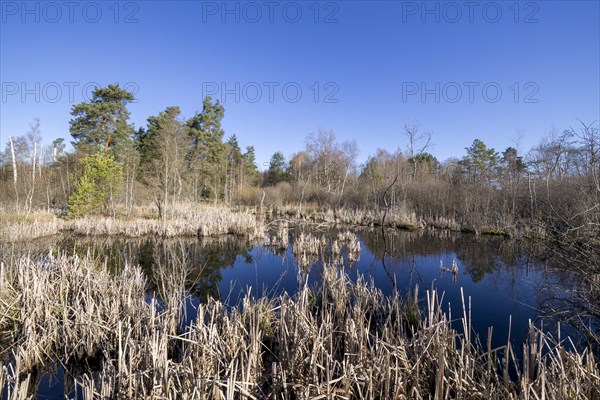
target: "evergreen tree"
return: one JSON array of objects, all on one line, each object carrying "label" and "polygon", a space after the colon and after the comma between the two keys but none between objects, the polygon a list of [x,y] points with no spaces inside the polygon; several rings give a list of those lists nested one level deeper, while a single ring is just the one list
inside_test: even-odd
[{"label": "evergreen tree", "polygon": [[123,185],[123,170],[121,165],[114,160],[116,159],[104,151],[100,151],[84,158],[82,162],[84,169],[83,173],[78,182],[74,192],[70,196],[68,202],[68,213],[70,218],[78,217],[109,210],[114,204],[114,199],[119,193]]},{"label": "evergreen tree", "polygon": [[227,166],[225,177],[225,190],[224,194],[226,203],[230,203],[235,193],[239,192],[243,183],[243,169],[242,154],[236,136],[232,135],[226,142]]},{"label": "evergreen tree", "polygon": [[465,148],[467,151],[467,155],[462,159],[461,164],[464,168],[467,175],[472,182],[485,184],[490,182],[494,178],[498,162],[498,153],[492,148],[488,149],[484,142],[478,139],[475,139],[470,147]]},{"label": "evergreen tree", "polygon": [[287,176],[285,168],[286,164],[285,158],[282,152],[278,151],[271,156],[270,163],[267,175],[266,186],[273,186],[283,181],[287,181]]},{"label": "evergreen tree", "polygon": [[[413,167],[413,171],[417,171],[416,170],[413,165],[418,165],[420,169],[422,169],[428,173],[433,175],[437,171],[440,166],[440,163],[437,158],[428,152],[418,154],[413,157],[406,159]],[[413,176],[414,179],[417,176]]]},{"label": "evergreen tree", "polygon": [[224,131],[221,126],[221,121],[224,116],[225,109],[218,100],[213,104],[211,96],[207,96],[203,101],[203,109],[201,113],[197,114],[188,121],[189,134],[192,139],[192,148],[189,159],[191,169],[201,181],[199,183],[199,189],[205,194],[212,194],[215,202],[221,196],[226,172],[226,147],[223,142]]},{"label": "evergreen tree", "polygon": [[255,151],[254,146],[246,146],[246,152],[242,156],[243,163],[244,167],[244,178],[246,183],[252,186],[258,185],[259,173],[258,168],[256,164],[255,155]]},{"label": "evergreen tree", "polygon": [[167,108],[157,116],[148,117],[148,125],[145,131],[140,131],[138,137],[139,146],[142,150],[141,154],[143,167],[142,171],[144,183],[152,189],[161,217],[166,218],[168,211],[169,198],[174,202],[179,200],[183,187],[185,168],[185,157],[189,147],[190,140],[184,124],[180,119],[180,107],[173,106]]},{"label": "evergreen tree", "polygon": [[81,150],[87,153],[101,149],[106,150],[118,148],[119,144],[130,139],[133,129],[127,122],[130,114],[126,107],[134,98],[133,94],[121,88],[117,85],[109,85],[105,88],[95,88],[91,101],[74,105],[70,114],[74,117],[70,122],[70,131],[74,139],[72,143],[77,150]]}]

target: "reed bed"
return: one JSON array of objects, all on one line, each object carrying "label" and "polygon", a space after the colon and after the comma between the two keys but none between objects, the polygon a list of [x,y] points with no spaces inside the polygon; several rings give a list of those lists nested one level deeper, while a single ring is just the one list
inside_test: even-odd
[{"label": "reed bed", "polygon": [[[302,211],[297,205],[284,205],[267,210],[266,214],[287,217],[293,220],[306,221],[322,224],[335,224],[372,227],[383,225],[387,227],[411,231],[425,229],[483,234],[510,236],[539,234],[536,228],[525,226],[519,226],[511,219],[504,219],[493,225],[476,225],[450,217],[431,215],[419,215],[401,206],[392,207],[387,212],[385,221],[382,221],[383,209],[373,209],[365,208],[361,209],[341,207],[333,209],[324,209],[314,206],[306,208]],[[247,208],[248,212],[258,212],[254,209]]]},{"label": "reed bed", "polygon": [[309,233],[305,234],[303,231],[295,240],[293,244],[293,253],[297,254],[305,253],[319,256],[318,255],[323,252],[323,248],[326,246],[327,242],[326,238],[323,236],[319,238]]},{"label": "reed bed", "polygon": [[[347,248],[349,261],[352,262],[358,261],[360,257],[361,247],[360,242],[355,234],[349,231],[338,232],[337,238],[332,244],[332,249],[335,245],[336,254],[339,254],[344,246]],[[334,253],[333,249],[331,253]]]},{"label": "reed bed", "polygon": [[302,268],[306,268],[312,266],[320,260],[324,260],[335,264],[344,262],[342,256],[345,252],[348,257],[348,262],[352,264],[360,259],[361,246],[360,242],[355,234],[349,231],[338,232],[336,237],[330,238],[325,235],[318,237],[309,233],[307,234],[302,233],[293,241],[292,250],[297,264]]},{"label": "reed bed", "polygon": [[0,211],[0,219],[2,222],[0,225],[0,242],[12,242],[56,235],[63,229],[65,221],[50,213],[40,211],[32,212],[27,219]]},{"label": "reed bed", "polygon": [[323,236],[319,238],[309,233],[305,235],[303,231],[293,242],[292,249],[296,263],[301,269],[305,269],[317,263],[325,252],[325,248],[327,245],[327,239]]},{"label": "reed bed", "polygon": [[76,219],[66,223],[65,229],[80,235],[107,236],[118,235],[130,237],[138,237],[151,235],[165,237],[201,236],[199,237],[225,235],[230,234],[242,236],[248,235],[252,237],[259,237],[264,235],[264,228],[253,215],[235,213],[222,209],[216,208],[205,210],[194,218],[174,218],[166,220],[150,219],[143,219],[127,220],[101,217]]},{"label": "reed bed", "polygon": [[289,243],[289,221],[277,221],[277,227],[276,231],[273,235],[265,237],[263,244],[269,247],[273,250],[277,252],[282,252],[287,250]]},{"label": "reed bed", "polygon": [[50,214],[45,215],[42,219],[35,218],[25,221],[7,223],[0,228],[0,241],[11,242],[58,234],[62,232],[71,232],[78,235],[93,236],[114,236],[139,237],[152,235],[167,238],[193,236],[205,237],[231,234],[241,236],[262,237],[265,231],[264,224],[258,220],[255,216],[245,213],[234,212],[224,208],[216,207],[201,207],[194,210],[189,207],[185,207],[181,210],[173,213],[174,215],[168,219],[146,218],[105,217],[93,216],[68,220],[64,220]]},{"label": "reed bed", "polygon": [[[242,303],[232,308],[214,299],[199,305],[196,318],[186,327],[181,324],[185,298],[185,258],[169,277],[165,266],[156,266],[167,274],[160,291],[161,300],[146,293],[146,278],[137,266],[128,265],[113,275],[91,258],[51,254],[41,258],[23,257],[0,269],[0,324],[5,340],[1,350],[4,364],[0,365],[0,383],[9,399],[35,398],[40,371],[48,373],[62,367],[70,391],[76,387],[85,399],[133,398],[214,399],[305,398],[350,399],[450,399],[598,399],[600,395],[600,366],[589,350],[569,351],[568,338],[555,337],[531,325],[529,338],[523,345],[524,358],[518,361],[509,341],[501,348],[491,349],[491,332],[486,345],[480,345],[474,334],[467,300],[455,322],[440,307],[443,295],[428,289],[419,304],[418,288],[408,298],[397,293],[387,297],[363,278],[352,284],[341,264],[325,264],[318,287],[303,285],[295,296],[283,295],[272,299],[247,293]],[[509,378],[509,369],[516,370],[516,379]]]},{"label": "reed bed", "polygon": [[[342,207],[334,209],[323,209],[313,208],[309,210],[302,211],[296,206],[290,205],[275,208],[267,213],[277,216],[286,216],[294,220],[309,221],[317,223],[337,224],[359,226],[376,226],[381,225],[381,221],[382,211],[370,209],[351,209]],[[427,225],[418,218],[414,212],[410,212],[401,207],[397,207],[388,211],[385,222],[385,226],[412,230],[420,227],[423,228]]]}]

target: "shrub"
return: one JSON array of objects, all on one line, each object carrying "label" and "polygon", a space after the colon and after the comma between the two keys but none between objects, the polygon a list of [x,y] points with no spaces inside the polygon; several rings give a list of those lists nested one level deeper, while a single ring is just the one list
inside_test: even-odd
[{"label": "shrub", "polygon": [[80,178],[74,191],[69,198],[68,205],[68,214],[69,218],[74,218],[107,210],[112,203],[114,196],[123,186],[123,171],[122,167],[112,156],[105,152],[99,152],[86,157],[82,161],[84,168],[83,174]]}]

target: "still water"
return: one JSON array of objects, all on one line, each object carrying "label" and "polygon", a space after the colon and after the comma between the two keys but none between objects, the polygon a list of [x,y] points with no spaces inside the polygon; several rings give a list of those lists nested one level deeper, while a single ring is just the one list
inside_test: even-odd
[{"label": "still water", "polygon": [[[347,252],[341,255],[346,273],[353,282],[360,276],[372,281],[385,295],[397,290],[404,295],[417,287],[424,307],[425,291],[434,288],[443,296],[443,307],[455,320],[463,316],[463,300],[470,306],[473,328],[483,344],[487,341],[488,328],[493,326],[492,347],[504,345],[508,339],[510,322],[510,339],[517,352],[527,334],[529,321],[540,322],[539,310],[545,289],[560,279],[548,272],[545,263],[535,256],[539,251],[531,243],[490,236],[477,236],[464,234],[390,231],[375,229],[354,230],[360,245],[359,259],[351,261]],[[220,299],[232,307],[241,303],[241,299],[249,292],[255,296],[266,295],[271,297],[286,293],[293,296],[300,284],[318,285],[324,262],[331,262],[331,254],[324,250],[311,266],[300,267],[293,253],[293,243],[301,233],[331,241],[340,232],[335,229],[296,228],[289,231],[289,245],[273,247],[258,241],[229,237],[209,239],[175,239],[165,240],[152,238],[136,239],[115,238],[107,239],[67,237],[24,245],[20,251],[37,252],[47,251],[51,248],[79,254],[88,254],[106,261],[108,267],[116,270],[126,262],[139,264],[148,276],[148,296],[159,295],[160,289],[169,278],[168,273],[181,267],[185,269],[185,285],[189,298],[185,308],[187,321],[194,319],[197,305],[211,297]],[[62,398],[64,390],[59,370],[58,377],[44,377],[39,387],[39,399]],[[456,274],[441,269],[440,264],[449,269],[454,261],[458,269]],[[15,255],[15,247],[2,249]]]}]

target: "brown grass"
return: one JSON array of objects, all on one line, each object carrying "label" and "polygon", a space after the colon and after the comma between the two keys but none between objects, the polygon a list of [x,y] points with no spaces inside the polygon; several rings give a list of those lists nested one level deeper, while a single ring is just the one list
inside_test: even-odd
[{"label": "brown grass", "polygon": [[31,239],[58,234],[67,231],[78,235],[95,236],[115,236],[138,237],[150,235],[163,237],[204,236],[215,236],[231,234],[241,236],[260,237],[264,236],[264,225],[254,216],[247,213],[235,212],[221,207],[193,206],[184,204],[174,209],[170,218],[165,220],[149,217],[109,217],[93,216],[69,220],[64,220],[48,213],[38,213],[25,220],[14,218],[9,219],[0,228],[0,241],[11,242]]},{"label": "brown grass", "polygon": [[65,221],[57,217],[53,214],[43,211],[37,211],[30,213],[27,218],[13,213],[5,212],[0,210],[0,242],[11,242],[55,235],[59,234],[64,227]]},{"label": "brown grass", "polygon": [[[1,351],[6,363],[0,367],[0,383],[6,386],[9,399],[21,399],[34,394],[37,386],[36,372],[61,365],[82,389],[84,399],[103,398],[185,398],[189,399],[260,398],[331,398],[374,399],[378,398],[549,399],[597,399],[600,395],[600,367],[589,350],[570,351],[564,346],[565,338],[556,338],[531,325],[522,361],[516,360],[510,343],[498,349],[482,346],[474,339],[469,307],[463,305],[462,329],[453,329],[450,319],[440,308],[440,297],[435,290],[425,292],[424,310],[420,312],[416,302],[419,293],[404,299],[397,293],[386,297],[371,283],[361,279],[355,284],[349,280],[341,264],[325,264],[320,287],[311,288],[304,285],[294,297],[284,295],[274,299],[246,296],[241,307],[231,310],[216,299],[200,305],[196,320],[184,331],[178,330],[184,296],[185,259],[167,272],[161,290],[162,306],[154,299],[146,302],[145,279],[139,267],[127,265],[114,276],[90,259],[50,254],[40,260],[25,256],[3,267],[0,276],[0,326],[11,343]],[[518,372],[517,382],[508,379],[507,370],[512,365]]]}]

